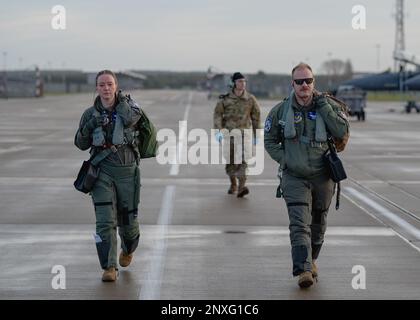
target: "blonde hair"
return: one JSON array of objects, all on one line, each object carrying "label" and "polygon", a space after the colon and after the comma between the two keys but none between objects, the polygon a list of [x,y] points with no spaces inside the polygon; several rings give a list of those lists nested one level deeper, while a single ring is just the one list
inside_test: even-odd
[{"label": "blonde hair", "polygon": [[313,73],[312,69],[308,64],[301,62],[299,64],[295,66],[292,70],[292,79],[293,77],[294,72],[298,69],[305,69],[305,68],[311,71],[311,73]]}]

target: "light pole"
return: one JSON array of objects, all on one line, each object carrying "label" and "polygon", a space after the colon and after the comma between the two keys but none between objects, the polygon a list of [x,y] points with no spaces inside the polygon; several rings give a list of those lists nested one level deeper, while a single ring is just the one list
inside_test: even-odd
[{"label": "light pole", "polygon": [[7,64],[7,53],[5,50],[3,53],[3,79],[4,95],[7,100],[8,96],[7,79],[7,72],[6,74]]},{"label": "light pole", "polygon": [[329,91],[332,85],[332,74],[333,70],[332,59],[332,52],[329,52],[327,53],[328,57],[327,63],[328,73],[328,89]]},{"label": "light pole", "polygon": [[7,53],[5,50],[3,53],[3,71],[6,72],[7,62]]}]

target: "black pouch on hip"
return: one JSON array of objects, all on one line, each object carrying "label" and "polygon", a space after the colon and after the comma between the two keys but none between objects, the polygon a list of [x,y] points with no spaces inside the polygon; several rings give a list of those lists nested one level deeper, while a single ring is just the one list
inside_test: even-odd
[{"label": "black pouch on hip", "polygon": [[348,178],[341,160],[339,158],[331,140],[329,138],[328,142],[329,148],[324,155],[324,161],[329,171],[331,179],[335,182],[337,183]]},{"label": "black pouch on hip", "polygon": [[100,168],[95,166],[91,164],[90,160],[86,160],[88,161],[84,161],[76,179],[74,182],[74,187],[79,191],[84,193],[88,193],[92,190],[95,183],[99,175]]}]

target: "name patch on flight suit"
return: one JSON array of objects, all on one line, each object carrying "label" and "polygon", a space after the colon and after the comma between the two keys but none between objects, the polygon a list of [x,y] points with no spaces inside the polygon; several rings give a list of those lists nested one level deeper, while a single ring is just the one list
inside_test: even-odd
[{"label": "name patch on flight suit", "polygon": [[311,120],[316,120],[317,115],[316,112],[317,111],[309,111],[308,114],[308,119]]},{"label": "name patch on flight suit", "polygon": [[295,124],[300,123],[302,120],[302,113],[300,112],[295,112],[294,115],[294,120]]},{"label": "name patch on flight suit", "polygon": [[264,129],[265,132],[269,132],[271,130],[272,124],[272,118],[270,117],[268,117],[265,122]]}]

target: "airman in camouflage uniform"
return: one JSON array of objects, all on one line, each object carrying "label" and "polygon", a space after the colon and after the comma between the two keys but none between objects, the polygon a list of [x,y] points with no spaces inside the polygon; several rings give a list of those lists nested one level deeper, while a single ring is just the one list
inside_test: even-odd
[{"label": "airman in camouflage uniform", "polygon": [[265,122],[264,135],[265,148],[272,158],[279,163],[282,176],[280,186],[287,205],[289,220],[290,237],[292,249],[293,275],[299,277],[298,283],[300,287],[310,287],[319,274],[315,262],[319,255],[326,229],[326,219],[332,197],[335,191],[335,185],[330,177],[323,159],[323,154],[328,150],[327,135],[341,139],[349,133],[349,124],[347,118],[338,104],[333,100],[314,90],[314,78],[311,68],[306,64],[301,63],[292,70],[292,85],[294,90],[290,96],[271,110]]},{"label": "airman in camouflage uniform", "polygon": [[[233,194],[237,191],[237,197],[242,197],[249,193],[248,189],[245,185],[246,182],[247,160],[250,156],[246,154],[253,150],[246,146],[252,145],[251,135],[244,134],[244,129],[252,129],[255,145],[256,129],[260,129],[260,107],[255,97],[246,91],[246,79],[240,72],[235,72],[232,77],[233,86],[232,91],[227,94],[220,96],[214,111],[214,128],[219,130],[226,129],[230,132],[235,129],[239,130],[240,139],[236,139],[232,133],[230,136],[225,137],[226,146],[224,149],[224,157],[227,161],[226,168],[226,172],[230,179],[231,184],[228,193]],[[223,133],[217,133],[216,138],[220,143],[223,138]],[[235,141],[241,141],[242,147],[235,146]],[[240,161],[235,161],[235,158],[240,159]],[[238,155],[234,153],[242,152]]]}]

